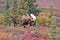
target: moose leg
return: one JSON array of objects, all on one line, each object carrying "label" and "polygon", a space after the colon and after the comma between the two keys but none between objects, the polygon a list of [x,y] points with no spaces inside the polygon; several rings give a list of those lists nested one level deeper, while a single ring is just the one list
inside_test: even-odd
[{"label": "moose leg", "polygon": [[16,20],[13,20],[14,27],[18,26],[17,25],[17,24]]}]

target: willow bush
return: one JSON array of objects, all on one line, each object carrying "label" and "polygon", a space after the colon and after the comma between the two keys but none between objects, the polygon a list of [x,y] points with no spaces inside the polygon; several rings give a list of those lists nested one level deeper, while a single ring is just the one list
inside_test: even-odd
[{"label": "willow bush", "polygon": [[38,16],[37,19],[37,23],[40,25],[44,25],[42,24],[46,25],[49,25],[50,21],[50,18],[46,16]]}]

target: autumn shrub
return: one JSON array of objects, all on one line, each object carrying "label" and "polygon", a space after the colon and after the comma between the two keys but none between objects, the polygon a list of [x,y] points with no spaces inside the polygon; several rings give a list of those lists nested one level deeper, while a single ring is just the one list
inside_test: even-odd
[{"label": "autumn shrub", "polygon": [[50,36],[49,36],[51,40],[55,40],[57,31],[56,28],[57,28],[56,24],[56,20],[57,16],[52,16],[51,20],[52,18],[50,26],[51,28],[52,29],[48,31],[50,31]]},{"label": "autumn shrub", "polygon": [[49,37],[46,35],[38,35],[34,33],[27,33],[20,35],[16,35],[14,36],[14,40],[49,40],[47,38]]},{"label": "autumn shrub", "polygon": [[13,34],[11,33],[7,33],[3,32],[1,33],[0,34],[0,40],[13,40]]},{"label": "autumn shrub", "polygon": [[38,16],[37,19],[37,23],[40,25],[49,25],[50,21],[50,18],[46,16]]},{"label": "autumn shrub", "polygon": [[0,14],[0,24],[3,24],[4,22],[4,15],[2,14]]}]

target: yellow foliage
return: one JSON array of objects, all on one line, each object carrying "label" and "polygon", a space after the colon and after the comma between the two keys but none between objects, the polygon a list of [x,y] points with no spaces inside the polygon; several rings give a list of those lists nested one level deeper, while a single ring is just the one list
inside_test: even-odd
[{"label": "yellow foliage", "polygon": [[50,21],[50,18],[46,16],[38,16],[37,18],[37,22],[40,24],[44,24],[48,25]]},{"label": "yellow foliage", "polygon": [[0,14],[0,24],[3,24],[4,20],[4,15],[2,14]]}]

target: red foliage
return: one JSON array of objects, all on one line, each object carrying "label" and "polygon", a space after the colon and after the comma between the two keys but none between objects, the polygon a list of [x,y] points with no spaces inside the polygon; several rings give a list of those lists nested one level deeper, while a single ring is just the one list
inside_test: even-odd
[{"label": "red foliage", "polygon": [[27,34],[18,35],[17,38],[19,40],[47,40],[47,36],[46,35],[42,35],[40,36],[36,34],[32,33],[25,33]]},{"label": "red foliage", "polygon": [[5,26],[1,25],[0,26],[0,31],[1,31],[5,30]]},{"label": "red foliage", "polygon": [[34,37],[30,40],[41,40],[39,38],[35,37]]}]

